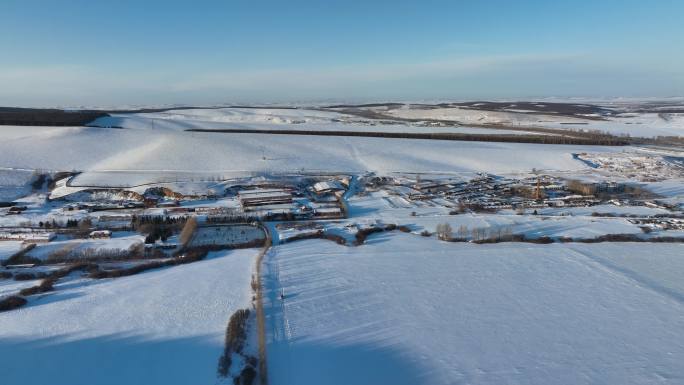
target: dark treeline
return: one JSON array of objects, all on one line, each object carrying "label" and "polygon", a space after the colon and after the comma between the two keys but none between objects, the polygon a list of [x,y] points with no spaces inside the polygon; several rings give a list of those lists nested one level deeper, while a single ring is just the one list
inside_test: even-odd
[{"label": "dark treeline", "polygon": [[[477,244],[484,244],[508,242],[535,243],[535,244],[566,243],[592,243],[615,242],[628,242],[651,243],[684,243],[684,238],[668,236],[662,236],[643,238],[636,234],[608,234],[602,235],[592,238],[580,238],[564,237],[552,238],[548,236],[543,236],[535,238],[529,238],[523,234],[511,234],[502,236],[493,236],[471,241]],[[452,238],[447,241],[456,242],[467,242],[467,239],[461,238]]]},{"label": "dark treeline", "polygon": [[212,224],[228,224],[247,223],[256,222],[260,220],[259,216],[250,215],[246,215],[233,214],[229,215],[217,215],[207,216],[206,222]]},{"label": "dark treeline", "polygon": [[193,248],[192,250],[188,250],[182,255],[169,259],[161,261],[154,261],[123,268],[111,270],[106,270],[92,269],[89,273],[88,277],[93,279],[116,278],[133,275],[154,269],[192,263],[202,260],[207,256],[209,249],[205,248]]},{"label": "dark treeline", "polygon": [[[150,108],[119,110],[75,110],[67,111],[59,109],[39,108],[0,107],[0,125],[33,126],[83,126],[92,122],[98,118],[108,116],[112,113],[148,113],[163,112],[171,110],[183,110],[224,108],[227,106],[215,107],[187,107],[178,106],[176,107]],[[277,107],[280,108],[289,108],[287,107]]]},{"label": "dark treeline", "polygon": [[372,234],[387,231],[393,231],[398,228],[396,224],[389,224],[383,227],[374,227],[359,229],[355,235],[355,244],[360,245],[364,244],[368,236]]},{"label": "dark treeline", "polygon": [[262,221],[292,221],[298,219],[298,215],[290,212],[285,212],[283,213],[271,213],[264,215],[251,215],[247,214],[245,215],[234,214],[226,215],[213,215],[207,217],[206,222],[210,224],[224,224],[247,223]]},{"label": "dark treeline", "polygon": [[151,215],[141,215],[143,216],[134,215],[131,220],[132,227],[139,232],[146,234],[145,243],[152,244],[161,239],[165,243],[168,238],[182,229],[188,220],[188,216],[173,216]]},{"label": "dark treeline", "polygon": [[631,144],[631,139],[596,133],[590,136],[577,137],[554,135],[515,135],[448,133],[415,133],[359,131],[325,131],[303,130],[231,129],[190,129],[186,131],[199,132],[228,133],[261,134],[290,135],[323,136],[372,137],[383,138],[440,140],[467,141],[500,142],[546,144],[598,145],[614,146],[621,146]]},{"label": "dark treeline", "polygon": [[232,363],[232,358],[233,354],[242,355],[247,336],[247,329],[250,313],[250,309],[238,309],[230,318],[226,330],[224,351],[219,359],[218,368],[218,375],[222,377],[228,377]]},{"label": "dark treeline", "polygon": [[137,228],[142,225],[148,224],[163,225],[171,225],[184,224],[188,217],[186,216],[176,216],[154,215],[133,215],[131,221],[135,228]]},{"label": "dark treeline", "polygon": [[302,240],[317,239],[325,239],[336,242],[337,244],[344,245],[346,244],[346,239],[342,236],[330,233],[324,232],[323,230],[319,230],[311,233],[301,233],[281,240],[281,243],[288,243]]},{"label": "dark treeline", "polygon": [[3,266],[5,266],[17,264],[40,263],[40,260],[32,257],[27,256],[27,253],[36,247],[36,243],[31,243],[0,263]]},{"label": "dark treeline", "polygon": [[35,126],[82,126],[89,123],[98,118],[108,116],[107,112],[101,111],[67,111],[56,109],[9,108],[7,107],[0,107],[0,125]]},{"label": "dark treeline", "polygon": [[[62,278],[78,270],[86,271],[90,271],[97,268],[97,265],[89,263],[79,263],[53,271],[48,274],[44,273],[40,278],[44,278],[40,284],[20,290],[18,295],[14,295],[3,298],[0,301],[0,312],[12,310],[19,308],[27,304],[28,301],[23,297],[49,292],[54,290],[54,286],[60,278]],[[29,275],[33,273],[25,273]]]}]

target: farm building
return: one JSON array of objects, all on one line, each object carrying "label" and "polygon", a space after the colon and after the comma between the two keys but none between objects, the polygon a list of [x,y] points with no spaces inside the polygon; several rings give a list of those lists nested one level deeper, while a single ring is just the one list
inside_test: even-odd
[{"label": "farm building", "polygon": [[238,193],[238,197],[242,206],[244,207],[253,206],[257,206],[292,203],[292,193],[289,191],[281,189],[255,189],[251,190],[242,190]]},{"label": "farm building", "polygon": [[331,180],[327,181],[318,182],[313,185],[313,190],[318,194],[330,193],[334,193],[340,191],[344,191],[345,189],[341,182],[337,180]]},{"label": "farm building", "polygon": [[52,232],[40,231],[4,231],[0,233],[0,240],[14,241],[35,242],[49,242],[55,238],[56,234]]},{"label": "farm building", "polygon": [[102,239],[111,238],[111,231],[109,230],[95,230],[97,231],[93,231],[89,234],[89,238]]}]

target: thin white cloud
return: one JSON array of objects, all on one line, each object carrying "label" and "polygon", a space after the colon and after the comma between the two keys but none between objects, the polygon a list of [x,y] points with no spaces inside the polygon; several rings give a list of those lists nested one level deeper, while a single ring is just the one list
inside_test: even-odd
[{"label": "thin white cloud", "polygon": [[524,55],[487,56],[443,59],[409,64],[382,63],[374,65],[311,69],[276,69],[241,71],[220,71],[202,74],[192,74],[187,78],[172,85],[174,91],[193,91],[219,88],[233,90],[256,88],[262,89],[269,88],[279,89],[285,87],[296,89],[316,89],[346,87],[379,82],[398,81],[419,78],[431,78],[463,76],[491,71],[518,68],[532,64],[555,63],[578,58],[578,54],[552,55]]}]

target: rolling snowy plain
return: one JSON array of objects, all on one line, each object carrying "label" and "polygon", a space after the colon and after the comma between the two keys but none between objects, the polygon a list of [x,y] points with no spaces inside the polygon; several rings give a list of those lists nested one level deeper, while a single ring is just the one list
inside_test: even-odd
[{"label": "rolling snowy plain", "polygon": [[[352,187],[344,197],[348,218],[318,221],[320,227],[353,241],[356,228],[381,224],[403,225],[410,231],[374,234],[361,246],[342,246],[320,239],[278,244],[277,222],[267,224],[276,243],[265,256],[261,283],[265,290],[268,379],[271,384],[574,384],[678,384],[684,382],[684,284],[684,245],[675,243],[557,243],[546,245],[517,242],[478,245],[466,242],[444,242],[420,235],[446,223],[455,229],[508,229],[524,236],[585,239],[610,234],[641,236],[682,236],[682,230],[653,230],[649,234],[628,219],[672,215],[670,208],[605,204],[588,207],[547,207],[522,215],[511,208],[494,213],[471,212],[452,214],[453,202],[409,200],[383,190],[354,192]],[[584,153],[624,157],[662,151],[632,146],[619,147],[320,136],[270,135],[251,133],[191,132],[186,129],[276,129],[349,131],[501,133],[498,129],[467,127],[433,127],[379,122],[372,125],[357,115],[314,109],[266,109],[226,108],[181,110],[139,114],[118,114],[97,120],[91,127],[0,127],[0,199],[28,206],[21,215],[3,217],[3,226],[20,226],[23,222],[105,216],[83,210],[66,211],[29,187],[35,171],[83,171],[68,182],[64,178],[50,196],[56,199],[93,187],[122,187],[143,195],[152,183],[188,194],[223,191],[244,175],[268,183],[270,177],[286,174],[377,176],[470,179],[482,172],[524,178],[544,172],[570,178],[629,181],[632,176],[593,168],[574,155]],[[258,249],[213,252],[207,260],[115,279],[88,280],[75,273],[58,282],[55,291],[31,297],[27,307],[0,314],[0,356],[5,366],[0,384],[219,384],[231,381],[216,376],[228,319],[236,310],[253,306],[251,281]],[[505,123],[560,129],[567,118],[538,122],[523,111],[484,114],[462,109],[399,109],[385,111],[401,118],[462,120],[464,124]],[[679,117],[641,116],[589,122],[588,128],[635,135],[682,134]],[[59,248],[127,248],[142,241],[145,235],[116,232],[111,239],[61,239],[37,246],[29,255],[43,260]],[[683,180],[669,177],[643,183],[669,202],[684,203]],[[237,196],[184,201],[173,209],[240,209]],[[0,281],[0,294],[7,295],[35,285],[36,281]],[[22,242],[4,241],[0,243],[0,260],[21,250]],[[153,208],[142,213],[165,213],[165,209]]]},{"label": "rolling snowy plain", "polygon": [[[563,170],[583,169],[583,165],[572,159],[572,153],[590,151],[610,152],[619,150],[605,147],[445,141],[431,140],[334,137],[309,137],[282,135],[234,134],[191,132],[174,129],[158,124],[154,127],[119,129],[84,127],[80,128],[27,127],[3,127],[3,140],[0,144],[0,162],[8,167],[20,168],[93,171],[188,172],[194,171],[219,174],[223,172],[295,172],[303,169],[308,171],[385,172],[514,172],[533,168]],[[24,133],[14,136],[14,131]]]},{"label": "rolling snowy plain", "polygon": [[627,135],[644,137],[665,136],[684,136],[684,113],[675,114],[641,113],[622,113],[602,120],[590,119],[596,117],[571,117],[548,114],[540,114],[530,111],[510,109],[503,111],[490,111],[455,107],[447,108],[423,109],[412,109],[405,107],[387,111],[388,115],[399,118],[444,120],[449,121],[455,121],[465,124],[493,124],[524,127],[534,127],[560,129],[597,130],[606,132],[616,135]]}]

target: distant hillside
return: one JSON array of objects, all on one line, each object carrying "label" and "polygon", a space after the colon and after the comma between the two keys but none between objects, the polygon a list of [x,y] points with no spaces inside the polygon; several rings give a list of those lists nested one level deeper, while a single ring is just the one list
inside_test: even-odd
[{"label": "distant hillside", "polygon": [[[265,108],[267,107],[249,106],[231,106],[211,107],[176,106],[172,107],[130,109],[124,110],[69,110],[41,108],[0,107],[0,126],[4,125],[25,126],[84,126],[98,118],[106,116],[115,113],[154,113],[172,110],[211,109],[224,108],[228,107],[235,108]],[[294,107],[276,107],[280,109],[291,109]]]}]

